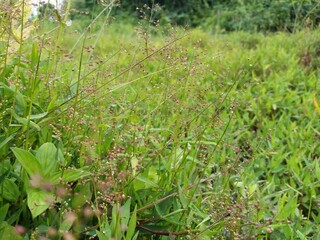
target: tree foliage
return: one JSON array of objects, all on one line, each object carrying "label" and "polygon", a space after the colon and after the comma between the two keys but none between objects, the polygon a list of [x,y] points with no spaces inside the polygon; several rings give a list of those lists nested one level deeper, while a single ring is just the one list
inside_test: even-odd
[{"label": "tree foliage", "polygon": [[[229,31],[241,30],[248,31],[277,31],[281,30],[292,31],[306,26],[316,28],[320,22],[320,2],[317,0],[245,0],[179,0],[139,0],[133,1],[127,0],[120,1],[120,8],[117,9],[117,14],[125,13],[139,18],[141,15],[137,9],[141,9],[144,5],[153,8],[158,5],[161,9],[160,20],[183,26],[188,25],[192,27],[203,26],[210,30]],[[76,7],[89,11],[93,11],[99,2],[95,0],[84,0],[76,2]]]}]

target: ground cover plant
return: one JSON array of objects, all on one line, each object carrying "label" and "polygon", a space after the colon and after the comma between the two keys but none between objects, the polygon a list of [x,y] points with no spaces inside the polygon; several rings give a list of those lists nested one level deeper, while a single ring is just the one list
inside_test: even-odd
[{"label": "ground cover plant", "polygon": [[43,19],[28,20],[29,6],[22,0],[14,4],[7,2],[1,6],[0,104],[1,111],[0,142],[0,239],[316,239],[320,238],[319,156],[320,112],[318,90],[320,49],[319,30],[305,29],[294,34],[282,33],[264,35],[239,32],[222,35],[214,35],[195,29],[187,31],[183,28],[157,27],[153,19],[153,9],[145,7],[142,12],[145,17],[135,26],[111,19],[113,5],[106,4],[97,18],[86,22],[76,20],[69,26],[67,17],[57,12],[44,12]]}]

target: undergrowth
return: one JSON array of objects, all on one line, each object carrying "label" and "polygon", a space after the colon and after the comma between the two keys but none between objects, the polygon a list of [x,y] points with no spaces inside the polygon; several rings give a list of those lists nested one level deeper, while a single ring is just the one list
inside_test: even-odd
[{"label": "undergrowth", "polygon": [[80,22],[67,26],[67,18],[56,12],[55,23],[45,19],[27,20],[29,6],[20,1],[14,5],[8,2],[1,7],[0,106],[1,110],[0,145],[1,166],[0,175],[0,239],[251,239],[319,239],[319,117],[312,104],[319,72],[319,31],[306,31],[290,35],[283,33],[266,36],[257,34],[237,33],[213,36],[196,29],[188,32],[183,29],[158,27],[149,10],[137,28],[111,21],[112,4],[106,5],[101,14],[86,27]]}]

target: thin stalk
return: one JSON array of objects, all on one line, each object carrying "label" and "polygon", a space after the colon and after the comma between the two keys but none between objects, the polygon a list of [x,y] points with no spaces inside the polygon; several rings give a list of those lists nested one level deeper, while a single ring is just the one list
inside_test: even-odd
[{"label": "thin stalk", "polygon": [[[189,206],[190,205],[193,198],[200,183],[202,178],[204,177],[205,173],[210,165],[210,160],[205,166],[199,177],[199,178],[195,186],[195,188],[190,197],[187,206]],[[229,120],[222,134],[217,142],[211,155],[213,155],[216,151],[222,140],[225,135],[231,121],[231,118],[229,118]],[[227,97],[230,93],[232,89],[235,85],[237,81],[234,81],[233,85],[230,86],[222,101],[221,101],[219,106],[218,109],[220,109],[220,108],[225,101]],[[192,119],[189,123],[190,124],[198,118],[202,113],[208,109],[208,107],[212,105],[213,104],[209,104],[209,106],[208,106],[201,111],[196,117]],[[183,212],[180,218],[180,220],[185,216],[185,212]],[[218,115],[218,111],[214,117],[215,119]],[[204,127],[204,129],[203,132],[205,129]],[[200,138],[199,139],[200,141]]]},{"label": "thin stalk", "polygon": [[78,71],[77,82],[75,98],[75,102],[73,106],[74,109],[72,117],[72,126],[75,122],[75,112],[77,111],[79,100],[80,85],[81,81],[81,74],[83,58],[84,48],[85,50],[85,44],[87,36],[87,34],[84,40],[83,39],[83,44],[82,46],[80,58]]},{"label": "thin stalk", "polygon": [[[142,63],[153,56],[167,48],[169,46],[187,36],[188,35],[184,35],[178,38],[177,38],[161,47],[153,52],[149,55],[136,62],[136,63],[128,67],[112,78],[111,79],[100,86],[93,91],[85,95],[81,98],[78,99],[78,103],[86,99],[95,94],[100,90],[106,87],[111,82],[128,72]],[[77,96],[75,95],[70,98],[55,108],[51,109],[47,116],[46,117],[50,114],[54,113],[57,110],[68,103],[69,102],[76,98]],[[67,111],[69,109],[64,109],[66,110],[63,110],[59,113],[55,115],[55,118],[61,115]],[[44,118],[40,118],[38,122],[39,123]],[[92,104],[93,100],[89,103]]]},{"label": "thin stalk", "polygon": [[[96,35],[96,39],[93,45],[94,48],[97,44],[101,36],[101,35],[104,31],[104,26],[105,26],[107,21],[109,18],[111,13],[112,7],[109,7],[109,10],[105,18],[105,19],[104,23],[103,23],[101,28],[97,36]],[[89,60],[90,60],[92,56],[93,52],[93,51],[89,54],[88,59]]]},{"label": "thin stalk", "polygon": [[[19,82],[20,69],[21,63],[22,50],[22,46],[24,24],[24,14],[25,0],[23,0],[21,4],[22,4],[21,15],[21,23],[20,36],[20,40],[16,39],[12,33],[12,35],[19,44],[19,51],[18,58],[17,71],[16,75],[17,77],[16,82]],[[16,104],[16,100],[18,88],[16,86],[14,94],[14,99],[13,103],[12,108],[13,109],[10,117],[10,124],[12,123],[14,110]],[[10,29],[11,30],[13,26],[12,23],[12,19]]]},{"label": "thin stalk", "polygon": [[109,16],[110,13],[115,2],[115,0],[113,0],[110,2],[111,3],[107,5],[95,18],[87,27],[85,30],[78,39],[72,48],[69,52],[70,55],[75,49],[78,44],[85,35],[90,30],[93,25],[102,15],[105,11],[109,9],[110,10],[107,16]]},{"label": "thin stalk", "polygon": [[203,230],[196,235],[192,238],[190,239],[193,240],[199,239],[199,235],[200,237],[204,232],[208,230],[212,227],[225,219],[231,215],[228,213],[226,213],[223,215],[214,222],[208,226]]}]

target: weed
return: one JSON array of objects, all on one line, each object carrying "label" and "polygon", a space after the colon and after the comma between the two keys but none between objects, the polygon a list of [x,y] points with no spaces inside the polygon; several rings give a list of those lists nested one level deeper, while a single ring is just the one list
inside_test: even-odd
[{"label": "weed", "polygon": [[[0,239],[172,239],[293,239],[307,237],[317,239],[319,230],[319,168],[318,159],[319,117],[312,104],[317,78],[317,68],[305,64],[302,60],[307,55],[316,60],[318,31],[307,31],[290,35],[283,33],[265,36],[240,33],[213,36],[196,29],[189,32],[179,28],[159,28],[148,18],[142,19],[138,29],[118,23],[110,24],[109,20],[113,4],[106,5],[101,14],[79,33],[81,23],[74,21],[72,26],[66,27],[67,16],[56,16],[56,21],[50,22],[44,17],[39,23],[26,19],[25,2],[20,0],[18,5],[8,4],[1,7],[0,13],[4,20],[0,24],[1,36],[0,81],[0,165]],[[125,35],[118,28],[127,30]],[[303,53],[303,49],[308,49],[308,54]]]}]

